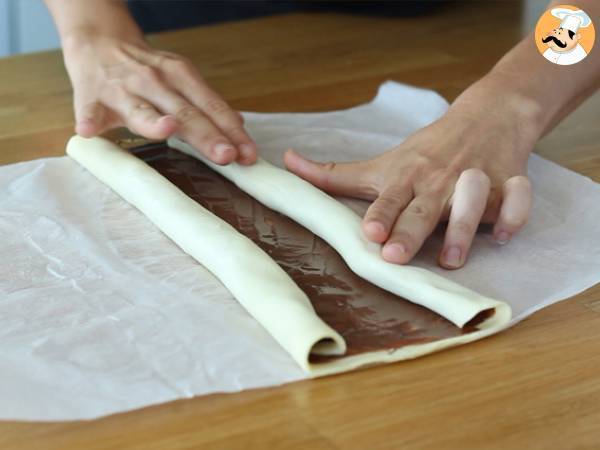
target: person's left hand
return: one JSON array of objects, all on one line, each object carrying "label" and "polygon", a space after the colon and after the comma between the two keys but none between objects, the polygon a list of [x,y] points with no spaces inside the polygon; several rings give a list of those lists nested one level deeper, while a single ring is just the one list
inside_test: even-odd
[{"label": "person's left hand", "polygon": [[[307,160],[290,149],[283,160],[289,170],[329,193],[373,201],[363,220],[363,230],[368,239],[383,244],[381,257],[390,262],[404,264],[411,260],[440,221],[449,220],[439,261],[444,268],[455,269],[464,265],[479,223],[495,223],[494,238],[500,244],[506,243],[527,221],[532,199],[531,187],[526,172],[528,156],[537,138],[521,121],[521,116],[502,113],[504,105],[495,105],[477,98],[479,92],[468,93],[469,101],[461,101],[439,120],[409,137],[404,143],[371,160],[346,163],[319,163]],[[505,101],[496,97],[496,103]]]}]

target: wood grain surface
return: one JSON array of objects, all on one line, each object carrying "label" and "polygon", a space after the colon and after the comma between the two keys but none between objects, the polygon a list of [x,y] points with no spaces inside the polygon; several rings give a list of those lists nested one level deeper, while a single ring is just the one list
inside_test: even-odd
[{"label": "wood grain surface", "polygon": [[[600,449],[600,285],[569,300],[543,310],[508,331],[485,340],[412,361],[273,388],[178,401],[89,422],[47,424],[0,422],[0,448],[5,449],[255,449],[519,449]],[[293,14],[161,34],[150,37],[153,45],[191,57],[212,85],[238,109],[260,111],[312,111],[345,108],[371,99],[381,81],[392,79],[437,90],[449,100],[490,69],[496,60],[520,39],[521,4],[515,2],[454,2],[431,15],[412,18],[365,17],[339,14]],[[58,51],[0,59],[0,165],[62,153],[73,128],[70,87]],[[537,153],[600,182],[600,97],[597,93],[537,146]]]}]

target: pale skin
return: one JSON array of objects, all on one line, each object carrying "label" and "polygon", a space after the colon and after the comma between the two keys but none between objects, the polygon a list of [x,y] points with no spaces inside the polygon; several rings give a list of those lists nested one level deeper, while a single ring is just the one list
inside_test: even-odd
[{"label": "pale skin", "polygon": [[[506,244],[527,222],[532,202],[532,188],[527,176],[527,160],[536,142],[600,86],[600,51],[593,51],[580,63],[566,67],[552,64],[539,55],[532,36],[528,36],[501,59],[489,73],[462,93],[442,118],[415,133],[399,145],[371,160],[348,163],[319,163],[308,160],[290,149],[283,160],[289,170],[329,193],[366,199],[373,201],[363,220],[363,230],[368,239],[382,244],[382,257],[392,263],[405,264],[412,260],[439,222],[448,221],[443,245],[439,255],[439,265],[455,270],[465,264],[479,223],[494,223],[493,236],[499,244]],[[108,0],[87,1],[67,0],[45,0],[56,21],[62,40],[66,66],[73,85],[77,133],[87,138],[123,125],[146,138],[161,139],[177,134],[218,164],[238,163],[251,165],[256,159],[256,145],[244,129],[241,115],[230,107],[206,82],[189,61],[179,56],[150,48],[121,2]],[[582,0],[577,5],[592,17],[600,17],[600,1]]]},{"label": "pale skin", "polygon": [[178,55],[154,49],[147,44],[140,29],[130,16],[125,4],[119,0],[45,0],[58,28],[63,48],[65,64],[74,89],[74,105],[76,120],[76,132],[83,137],[96,136],[109,129],[124,126],[142,136],[153,139],[164,139],[176,133],[201,151],[215,163],[226,164],[236,161],[242,164],[252,164],[256,159],[256,145],[244,129],[242,116],[230,107],[205,81],[190,61]]}]

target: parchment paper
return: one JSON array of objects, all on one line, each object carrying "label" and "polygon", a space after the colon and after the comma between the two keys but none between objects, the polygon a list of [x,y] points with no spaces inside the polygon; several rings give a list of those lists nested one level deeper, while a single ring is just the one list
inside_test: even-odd
[{"label": "parchment paper", "polygon": [[[53,158],[0,167],[0,251],[4,261],[0,267],[0,418],[27,420],[64,420],[92,418],[180,398],[281,384],[306,377],[288,355],[237,303],[212,275],[182,252],[141,215],[69,158]],[[446,272],[435,265],[441,237],[432,238],[415,262],[489,296],[510,302],[516,321],[549,304],[580,292],[600,281],[600,185],[534,155],[528,165],[535,190],[534,212],[526,229],[507,246],[497,247],[486,233],[477,236],[468,265],[460,271]],[[259,144],[262,156],[281,166],[281,153],[290,146],[315,159],[352,160],[378,154],[444,113],[447,103],[435,93],[387,82],[372,103],[345,111],[309,114],[245,114],[249,129]],[[364,202],[352,201],[351,206],[361,212],[365,207]]]}]

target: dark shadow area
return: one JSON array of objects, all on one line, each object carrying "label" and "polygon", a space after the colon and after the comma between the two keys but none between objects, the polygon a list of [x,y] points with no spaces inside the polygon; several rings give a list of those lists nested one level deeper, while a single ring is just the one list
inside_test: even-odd
[{"label": "dark shadow area", "polygon": [[423,0],[399,1],[308,1],[246,0],[129,0],[128,5],[132,14],[145,33],[149,33],[197,26],[232,21],[296,12],[334,12],[388,17],[391,16],[406,17],[422,15],[448,5],[450,1],[427,1]]}]

